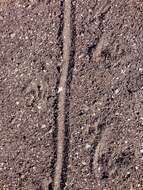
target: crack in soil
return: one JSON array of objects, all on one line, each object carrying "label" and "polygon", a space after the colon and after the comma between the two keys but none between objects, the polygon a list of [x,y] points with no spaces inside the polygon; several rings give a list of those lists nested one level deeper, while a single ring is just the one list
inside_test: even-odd
[{"label": "crack in soil", "polygon": [[61,178],[63,166],[64,154],[64,148],[65,130],[65,108],[66,90],[66,84],[68,76],[68,72],[70,60],[71,42],[71,0],[65,0],[64,9],[64,19],[63,38],[63,66],[60,80],[59,87],[59,92],[58,111],[58,115],[57,122],[58,126],[57,143],[57,158],[55,170],[54,185],[54,190],[59,190],[61,189],[60,184],[61,186]]}]

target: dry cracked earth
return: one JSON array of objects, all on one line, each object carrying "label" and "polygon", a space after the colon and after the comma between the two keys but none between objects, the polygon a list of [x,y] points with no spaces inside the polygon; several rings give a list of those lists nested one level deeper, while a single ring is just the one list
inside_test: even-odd
[{"label": "dry cracked earth", "polygon": [[143,0],[0,0],[0,190],[124,190],[143,190]]}]

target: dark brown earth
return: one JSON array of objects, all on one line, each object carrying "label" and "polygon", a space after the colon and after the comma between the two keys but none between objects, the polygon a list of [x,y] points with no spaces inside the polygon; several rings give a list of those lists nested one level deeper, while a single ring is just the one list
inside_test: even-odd
[{"label": "dark brown earth", "polygon": [[[64,29],[65,15],[68,8],[64,9],[64,0],[5,0],[0,0],[0,190],[115,190],[143,190],[143,0],[74,0],[70,6],[70,0],[66,1],[71,9],[71,17],[66,19],[71,23],[70,32],[67,24]],[[61,187],[56,188],[55,184],[57,173],[61,175],[59,183]],[[59,150],[62,145],[62,137],[65,140],[59,156]],[[71,40],[71,46],[66,44]],[[65,35],[67,40],[62,40]],[[57,170],[61,167],[62,171]]]}]

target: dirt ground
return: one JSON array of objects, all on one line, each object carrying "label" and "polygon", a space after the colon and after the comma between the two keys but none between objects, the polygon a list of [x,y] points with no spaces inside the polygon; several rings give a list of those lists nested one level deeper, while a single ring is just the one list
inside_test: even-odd
[{"label": "dirt ground", "polygon": [[[61,164],[60,190],[143,190],[143,0],[73,0],[71,4],[71,16],[68,21],[71,23],[70,36],[64,26],[66,11],[64,5],[64,0],[0,0],[0,190],[57,190],[53,184],[57,174],[56,166]],[[65,119],[63,123],[64,130],[63,135],[64,139],[62,163],[57,163],[60,145],[60,115],[64,115]],[[68,77],[64,76],[65,61],[64,56],[68,48],[70,52],[68,65]],[[71,47],[65,48],[67,42],[62,39],[65,34],[71,39]],[[65,77],[65,92],[63,93],[60,80]],[[60,109],[62,95],[64,101],[63,105],[64,109]]]}]

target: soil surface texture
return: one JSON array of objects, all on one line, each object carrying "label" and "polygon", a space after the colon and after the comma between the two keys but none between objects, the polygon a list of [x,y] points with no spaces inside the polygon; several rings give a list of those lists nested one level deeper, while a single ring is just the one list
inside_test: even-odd
[{"label": "soil surface texture", "polygon": [[0,0],[0,190],[124,190],[143,190],[143,0]]}]

